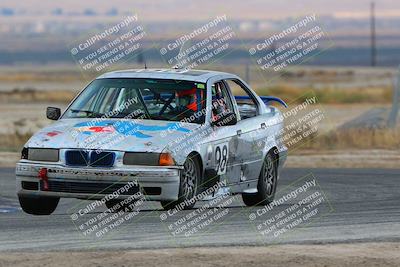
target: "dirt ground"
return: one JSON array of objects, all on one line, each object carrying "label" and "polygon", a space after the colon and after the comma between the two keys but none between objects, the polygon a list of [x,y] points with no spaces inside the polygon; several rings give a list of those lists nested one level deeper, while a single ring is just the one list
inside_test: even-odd
[{"label": "dirt ground", "polygon": [[7,266],[144,266],[148,267],[163,266],[228,266],[232,267],[239,266],[283,266],[287,267],[296,266],[361,266],[365,267],[372,266],[400,266],[400,243],[358,243],[352,244],[310,245],[282,245],[262,247],[229,247],[207,248],[190,248],[147,250],[140,250],[89,252],[34,252],[30,253],[8,252],[0,253],[0,267]]},{"label": "dirt ground", "polygon": [[302,150],[288,156],[285,167],[296,168],[399,168],[400,156],[400,151],[396,150],[372,149],[358,150],[354,149],[350,150],[329,150],[324,151],[308,150]]}]

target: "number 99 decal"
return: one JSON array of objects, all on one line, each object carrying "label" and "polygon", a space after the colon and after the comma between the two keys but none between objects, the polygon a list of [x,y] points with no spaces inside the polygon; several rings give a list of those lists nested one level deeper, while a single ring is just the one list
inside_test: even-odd
[{"label": "number 99 decal", "polygon": [[215,170],[217,171],[217,175],[225,174],[226,172],[226,168],[228,160],[229,153],[228,148],[228,142],[224,143],[222,143],[215,146],[214,152],[215,166]]}]

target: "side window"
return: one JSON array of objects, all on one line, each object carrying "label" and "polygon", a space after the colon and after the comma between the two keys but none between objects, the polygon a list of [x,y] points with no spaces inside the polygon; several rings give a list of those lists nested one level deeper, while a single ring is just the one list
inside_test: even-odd
[{"label": "side window", "polygon": [[242,84],[235,80],[226,80],[226,82],[235,98],[238,108],[241,120],[251,118],[257,116],[258,112],[258,108],[257,103],[253,98],[252,95],[247,92]]},{"label": "side window", "polygon": [[212,121],[214,122],[219,120],[220,118],[226,114],[234,112],[233,105],[226,88],[223,82],[218,82],[212,85]]}]

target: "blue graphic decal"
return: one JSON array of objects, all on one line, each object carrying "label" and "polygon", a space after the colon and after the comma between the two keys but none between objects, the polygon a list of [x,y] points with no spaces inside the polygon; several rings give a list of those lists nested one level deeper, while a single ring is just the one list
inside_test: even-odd
[{"label": "blue graphic decal", "polygon": [[120,134],[134,136],[140,138],[149,138],[153,136],[146,134],[142,133],[142,131],[162,131],[167,130],[185,132],[190,132],[190,130],[182,127],[177,123],[168,123],[164,126],[154,125],[145,125],[133,122],[127,121],[105,121],[93,122],[92,121],[79,123],[74,125],[74,127],[78,128],[77,130],[84,134],[90,135],[93,133],[111,133],[116,132]]}]

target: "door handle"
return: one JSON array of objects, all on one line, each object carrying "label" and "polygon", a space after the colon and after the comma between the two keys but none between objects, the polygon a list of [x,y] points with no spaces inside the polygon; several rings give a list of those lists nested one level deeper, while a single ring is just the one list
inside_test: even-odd
[{"label": "door handle", "polygon": [[237,134],[239,137],[242,133],[242,130],[237,130]]}]

